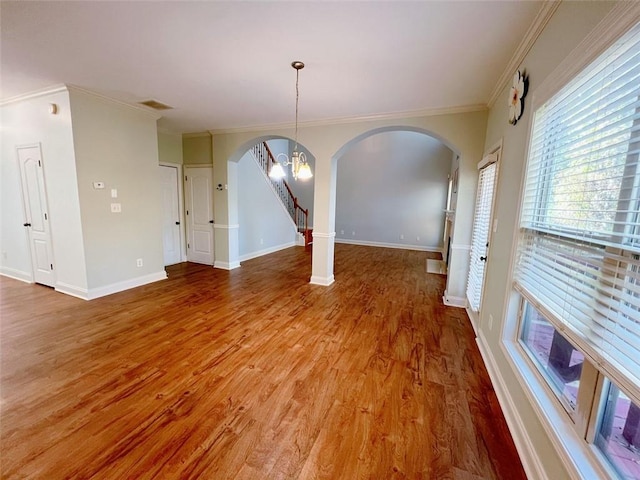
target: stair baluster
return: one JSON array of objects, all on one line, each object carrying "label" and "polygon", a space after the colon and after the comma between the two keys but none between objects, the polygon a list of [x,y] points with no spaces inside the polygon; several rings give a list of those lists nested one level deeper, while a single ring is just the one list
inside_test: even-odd
[{"label": "stair baluster", "polygon": [[[312,243],[311,231],[308,227],[308,209],[303,209],[299,204],[297,199],[293,194],[288,184],[285,179],[275,179],[268,177],[278,197],[289,213],[296,226],[298,232],[304,235],[305,241],[305,245],[308,246]],[[271,167],[276,161],[266,142],[262,142],[251,148],[251,150],[258,163],[267,176]]]}]

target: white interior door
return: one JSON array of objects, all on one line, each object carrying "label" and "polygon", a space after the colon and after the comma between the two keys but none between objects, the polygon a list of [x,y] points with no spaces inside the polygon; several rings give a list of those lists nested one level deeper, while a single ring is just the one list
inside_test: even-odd
[{"label": "white interior door", "polygon": [[177,167],[167,166],[160,166],[163,209],[163,235],[164,265],[171,265],[181,262],[180,220],[179,199],[179,177]]},{"label": "white interior door", "polygon": [[187,230],[187,259],[191,262],[213,265],[214,261],[213,188],[213,173],[211,167],[191,168],[186,167],[185,172],[185,186]]},{"label": "white interior door", "polygon": [[479,175],[476,204],[473,224],[469,272],[467,284],[467,300],[472,311],[479,312],[484,288],[485,268],[488,255],[488,249],[490,240],[494,198],[498,168],[498,152],[486,156],[479,165]]},{"label": "white interior door", "polygon": [[55,286],[55,280],[52,243],[50,229],[42,160],[40,146],[21,147],[17,149],[21,178],[25,219],[24,225],[27,230],[31,255],[34,281],[51,287]]}]

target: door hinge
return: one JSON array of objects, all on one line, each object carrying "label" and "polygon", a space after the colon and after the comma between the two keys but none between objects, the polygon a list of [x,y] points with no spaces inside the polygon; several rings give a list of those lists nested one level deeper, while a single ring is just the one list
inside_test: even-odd
[{"label": "door hinge", "polygon": [[190,244],[188,242],[187,247],[188,248],[190,248]]},{"label": "door hinge", "polygon": [[187,176],[185,176],[185,181],[187,181]]},{"label": "door hinge", "polygon": [[53,264],[50,264],[51,270],[55,269],[53,268]]},{"label": "door hinge", "polygon": [[186,214],[187,215],[189,215],[189,211],[187,209]]},{"label": "door hinge", "polygon": [[44,219],[47,220],[48,220],[47,213],[44,213]]},{"label": "door hinge", "polygon": [[38,166],[41,167],[41,160],[38,160]]}]

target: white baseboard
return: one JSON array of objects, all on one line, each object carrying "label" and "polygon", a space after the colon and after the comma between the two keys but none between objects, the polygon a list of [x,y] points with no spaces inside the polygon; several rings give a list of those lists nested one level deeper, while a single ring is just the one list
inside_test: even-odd
[{"label": "white baseboard", "polygon": [[444,292],[443,301],[444,305],[462,308],[466,308],[467,304],[466,297],[461,297],[451,296],[447,294],[447,291]]},{"label": "white baseboard", "polygon": [[[289,243],[279,245],[261,250],[242,255],[240,257],[240,262],[245,261],[262,256],[269,254],[295,246],[296,246],[296,242],[287,242]],[[303,239],[303,245],[304,247],[304,238]]]},{"label": "white baseboard", "polygon": [[467,306],[465,310],[466,310],[467,316],[473,329],[476,336],[477,338],[478,334],[478,329],[477,324],[479,324],[479,314],[478,312],[474,312],[471,308]]},{"label": "white baseboard", "polygon": [[509,392],[509,388],[500,374],[494,358],[481,330],[476,338],[479,349],[490,378],[501,408],[528,479],[534,480],[538,479],[542,480],[547,478],[545,470],[534,445],[523,423],[516,406]]},{"label": "white baseboard", "polygon": [[[123,281],[97,288],[89,289],[86,295],[85,299],[90,300],[109,295],[147,284],[162,280],[167,278],[166,272],[163,269],[162,271]],[[81,291],[81,289],[77,289],[77,291]]]},{"label": "white baseboard", "polygon": [[0,266],[0,275],[2,275],[10,278],[28,283],[34,283],[33,278],[31,273],[25,272],[19,270],[4,266]]},{"label": "white baseboard", "polygon": [[334,283],[335,280],[334,275],[329,276],[331,277],[326,277],[312,276],[309,283],[311,284],[323,286],[328,286]]},{"label": "white baseboard", "polygon": [[216,268],[226,270],[232,270],[240,267],[241,265],[240,261],[232,262],[231,262],[214,261],[214,263],[213,267]]},{"label": "white baseboard", "polygon": [[78,287],[62,282],[57,282],[55,286],[55,290],[61,293],[76,297],[85,300],[89,300],[88,291],[87,289]]},{"label": "white baseboard", "polygon": [[339,238],[335,237],[335,243],[349,244],[353,245],[368,246],[378,247],[399,249],[419,251],[434,252],[442,254],[442,248],[438,247],[432,247],[416,245],[404,244],[387,243],[381,242],[377,242],[362,240],[355,240]]}]

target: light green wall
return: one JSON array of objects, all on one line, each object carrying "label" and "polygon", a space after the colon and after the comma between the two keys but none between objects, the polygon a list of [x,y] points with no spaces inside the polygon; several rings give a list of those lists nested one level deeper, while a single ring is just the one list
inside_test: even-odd
[{"label": "light green wall", "polygon": [[[74,143],[76,156],[76,165],[89,290],[94,292],[150,275],[164,275],[162,235],[162,206],[158,162],[157,116],[85,93],[71,89],[70,93]],[[111,213],[111,203],[121,203],[122,213]],[[93,182],[104,182],[105,189],[93,189]],[[139,258],[143,259],[143,267],[137,267],[135,261]],[[111,198],[111,189],[117,189],[117,198]]]},{"label": "light green wall", "polygon": [[207,133],[200,134],[193,134],[183,135],[182,144],[183,158],[183,162],[185,165],[212,164],[212,154],[211,135]]},{"label": "light green wall", "polygon": [[[2,118],[1,139],[2,154],[0,179],[1,189],[0,241],[2,252],[0,256],[0,271],[7,275],[29,281],[33,281],[29,244],[23,223],[24,219],[20,173],[17,159],[16,146],[40,145],[42,156],[45,183],[48,202],[56,281],[56,288],[78,292],[86,291],[87,285],[81,220],[76,177],[69,94],[63,87],[49,94],[36,96],[2,106],[0,113]],[[58,112],[55,116],[49,112],[50,103],[58,106]]]},{"label": "light green wall", "polygon": [[159,162],[162,164],[183,164],[183,152],[182,135],[178,134],[172,134],[158,131],[158,150]]},{"label": "light green wall", "polygon": [[[526,70],[529,76],[529,91],[525,101],[525,110],[523,116],[515,126],[509,125],[507,101],[510,85],[506,85],[489,114],[485,145],[485,151],[501,140],[503,144],[495,204],[494,217],[498,222],[498,230],[492,235],[479,328],[490,348],[490,352],[508,389],[525,429],[535,444],[536,451],[549,478],[569,478],[566,471],[513,372],[500,345],[505,317],[506,299],[511,290],[510,265],[517,226],[517,212],[520,196],[520,189],[527,152],[527,143],[531,125],[532,112],[530,102],[538,87],[612,8],[614,2],[562,2],[519,68]],[[490,316],[494,319],[490,328]]]}]

